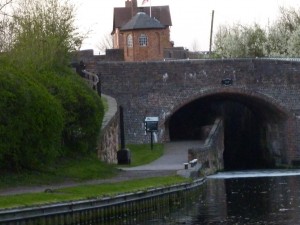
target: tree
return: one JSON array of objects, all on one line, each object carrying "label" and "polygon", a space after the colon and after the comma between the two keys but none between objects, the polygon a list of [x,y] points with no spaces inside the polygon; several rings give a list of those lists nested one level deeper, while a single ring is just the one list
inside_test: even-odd
[{"label": "tree", "polygon": [[240,24],[230,26],[221,26],[217,32],[215,38],[214,47],[214,51],[219,55],[226,58],[235,57],[260,57],[264,56],[264,44],[266,41],[266,35],[264,30],[257,24],[248,27]]},{"label": "tree", "polygon": [[0,0],[0,52],[5,52],[10,50],[12,43],[12,29],[11,18],[6,11],[12,3],[12,0]]},{"label": "tree", "polygon": [[3,10],[4,8],[12,3],[12,0],[1,0],[0,5],[0,11],[3,15]]},{"label": "tree", "polygon": [[298,26],[298,28],[293,32],[289,38],[288,44],[287,47],[287,51],[289,56],[294,57],[299,57],[300,55],[300,26]]},{"label": "tree", "polygon": [[293,8],[286,8],[280,7],[280,16],[270,28],[268,32],[268,40],[266,46],[266,54],[270,56],[299,56],[300,49],[299,42],[299,36],[297,37],[299,34],[300,24],[300,10],[297,11]]},{"label": "tree", "polygon": [[25,65],[27,69],[30,66],[32,70],[36,71],[49,70],[54,69],[58,70],[68,65],[69,61],[70,52],[78,49],[82,42],[82,38],[77,31],[77,29],[74,25],[75,15],[75,7],[66,0],[20,0],[14,9],[12,17],[12,22],[14,37],[13,46],[10,52],[10,55],[14,62],[20,66]]},{"label": "tree", "polygon": [[214,50],[216,54],[226,58],[235,57],[239,57],[243,55],[244,55],[243,47],[241,46],[240,37],[239,39],[240,33],[240,31],[239,26],[235,26],[231,27],[227,26],[221,26],[217,32],[215,37],[214,46],[215,44]]},{"label": "tree", "polygon": [[109,34],[105,34],[107,35],[103,35],[101,40],[100,41],[97,45],[98,50],[99,48],[100,53],[105,53],[106,49],[112,49],[113,47],[113,36]]},{"label": "tree", "polygon": [[221,26],[217,32],[215,37],[214,50],[220,57],[262,57],[267,56],[276,57],[280,56],[299,57],[300,53],[300,43],[299,39],[300,31],[300,10],[297,11],[293,8],[280,8],[280,17],[267,30],[263,29],[257,24],[249,26],[237,25],[231,26]]}]

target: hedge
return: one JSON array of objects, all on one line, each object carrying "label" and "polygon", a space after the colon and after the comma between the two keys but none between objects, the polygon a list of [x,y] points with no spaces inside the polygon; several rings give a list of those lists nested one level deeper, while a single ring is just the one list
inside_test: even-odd
[{"label": "hedge", "polygon": [[36,169],[53,162],[63,156],[88,154],[95,151],[97,138],[99,133],[104,112],[102,102],[98,95],[87,86],[82,79],[74,73],[67,70],[60,74],[53,72],[45,72],[42,74],[24,74],[16,68],[8,67],[0,64],[0,141],[0,170],[7,170]]}]

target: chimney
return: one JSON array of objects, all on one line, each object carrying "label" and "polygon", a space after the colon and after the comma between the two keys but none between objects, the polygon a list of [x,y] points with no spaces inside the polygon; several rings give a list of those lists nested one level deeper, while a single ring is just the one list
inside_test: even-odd
[{"label": "chimney", "polygon": [[131,4],[132,6],[131,1],[132,0],[126,0],[125,5],[126,8],[131,8]]},{"label": "chimney", "polygon": [[131,8],[132,13],[132,17],[138,12],[137,5],[137,0],[126,0],[125,5],[126,8]]},{"label": "chimney", "polygon": [[132,0],[132,7],[136,9],[137,7],[137,0]]}]

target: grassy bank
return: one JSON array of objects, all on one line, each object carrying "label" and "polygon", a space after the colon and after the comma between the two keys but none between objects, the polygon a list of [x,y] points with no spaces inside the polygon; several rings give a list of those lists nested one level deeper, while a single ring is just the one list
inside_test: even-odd
[{"label": "grassy bank", "polygon": [[86,185],[69,188],[58,189],[50,193],[45,193],[23,194],[11,196],[0,196],[0,209],[3,208],[22,207],[43,204],[54,203],[74,200],[87,199],[97,198],[107,196],[114,196],[121,193],[135,192],[140,191],[146,190],[155,187],[159,187],[168,186],[173,184],[187,182],[188,180],[184,178],[177,176],[171,176],[169,177],[161,177],[142,179],[110,184],[92,185]]},{"label": "grassy bank", "polygon": [[0,189],[17,187],[24,186],[36,186],[43,185],[66,182],[67,181],[72,181],[79,182],[88,180],[99,179],[104,179],[112,177],[116,175],[118,171],[115,165],[109,165],[99,161],[95,156],[88,156],[81,158],[69,159],[63,159],[53,167],[47,167],[42,170],[36,171],[23,171],[16,173],[6,173],[0,172]]},{"label": "grassy bank", "polygon": [[[60,160],[60,163],[53,167],[49,167],[42,171],[34,171],[18,173],[0,173],[0,189],[27,186],[37,186],[50,184],[54,184],[71,181],[80,183],[89,180],[106,179],[117,175],[118,171],[118,165],[109,165],[101,162],[94,156],[80,158]],[[153,187],[159,187],[186,181],[187,180],[176,176],[170,176],[172,177],[154,178],[135,180],[111,184],[91,185],[85,185],[72,188],[67,188],[56,190],[50,193],[43,193],[23,194],[12,196],[0,196],[0,208],[7,208],[25,206],[81,199],[115,195],[119,193],[130,192],[134,192],[140,190],[144,190]],[[162,144],[155,144],[153,150],[151,150],[150,145],[128,145],[127,147],[131,150],[132,156],[132,164],[129,166],[136,166],[146,164],[162,156],[164,150]]]},{"label": "grassy bank", "polygon": [[[79,157],[71,159],[70,158],[61,160],[54,166],[45,168],[39,171],[23,171],[16,173],[4,173],[0,171],[0,189],[13,187],[26,186],[31,186],[44,185],[64,182],[69,181],[81,182],[82,181],[98,179],[106,179],[115,176],[118,172],[117,165],[111,165],[101,162],[97,158],[95,154],[91,156]],[[131,151],[132,155],[132,164],[129,166],[135,166],[147,164],[163,155],[163,144],[155,144],[153,150],[151,150],[149,145],[128,145],[128,147]]]}]

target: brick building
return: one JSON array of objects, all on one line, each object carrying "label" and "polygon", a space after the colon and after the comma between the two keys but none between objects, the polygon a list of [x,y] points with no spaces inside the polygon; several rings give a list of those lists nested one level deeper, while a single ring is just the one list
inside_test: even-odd
[{"label": "brick building", "polygon": [[124,49],[124,61],[142,61],[161,60],[165,58],[165,49],[172,50],[173,44],[170,40],[170,27],[172,24],[169,6],[137,7],[137,0],[126,0],[125,7],[114,8],[113,25],[113,29],[112,33],[113,37],[113,49]]}]

